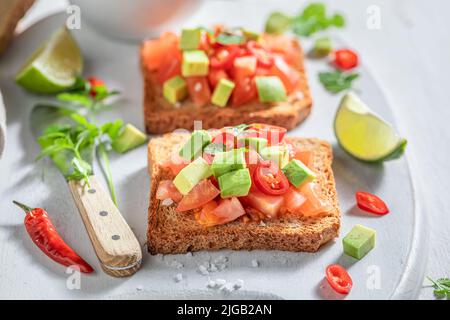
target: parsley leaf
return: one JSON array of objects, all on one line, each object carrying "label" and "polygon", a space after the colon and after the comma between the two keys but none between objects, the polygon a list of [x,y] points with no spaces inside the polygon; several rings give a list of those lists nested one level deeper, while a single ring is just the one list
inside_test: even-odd
[{"label": "parsley leaf", "polygon": [[359,73],[347,73],[337,70],[335,71],[327,72],[323,72],[319,73],[319,80],[329,92],[334,93],[338,93],[345,90],[352,88],[352,84],[354,80],[355,80],[359,77]]},{"label": "parsley leaf", "polygon": [[441,298],[445,298],[450,299],[450,279],[448,278],[442,278],[435,281],[428,277],[427,278],[430,282],[431,280],[434,289],[434,293],[436,297]]}]

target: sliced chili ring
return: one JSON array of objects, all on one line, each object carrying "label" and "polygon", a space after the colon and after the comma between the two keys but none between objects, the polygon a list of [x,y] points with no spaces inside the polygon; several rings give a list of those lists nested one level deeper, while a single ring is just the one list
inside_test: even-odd
[{"label": "sliced chili ring", "polygon": [[333,264],[326,268],[326,278],[333,290],[341,294],[348,294],[352,288],[353,284],[352,280],[350,276],[346,270],[341,266],[337,264]]},{"label": "sliced chili ring", "polygon": [[362,210],[379,215],[384,215],[388,213],[389,213],[389,209],[383,200],[377,196],[369,193],[368,192],[358,191],[356,194],[356,199],[358,207]]},{"label": "sliced chili ring", "polygon": [[271,54],[270,52],[263,48],[261,44],[253,40],[252,40],[247,43],[247,50],[253,55],[257,58],[258,64],[261,67],[265,68],[269,68],[273,66],[274,62],[274,58]]},{"label": "sliced chili ring", "polygon": [[259,190],[268,195],[281,195],[287,192],[289,188],[289,182],[285,175],[280,169],[274,162],[269,160],[270,161],[260,161],[253,175],[253,178],[255,185]]}]

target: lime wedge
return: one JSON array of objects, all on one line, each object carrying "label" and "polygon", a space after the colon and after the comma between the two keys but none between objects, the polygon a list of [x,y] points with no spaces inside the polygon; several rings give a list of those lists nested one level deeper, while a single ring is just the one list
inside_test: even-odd
[{"label": "lime wedge", "polygon": [[336,137],[341,147],[350,154],[360,160],[371,162],[379,162],[399,158],[404,152],[407,142],[406,140],[399,137],[391,125],[374,113],[353,93],[347,93],[343,98],[335,116],[334,127]]},{"label": "lime wedge", "polygon": [[67,29],[63,27],[55,32],[41,47],[37,49],[27,61],[16,76],[16,82],[26,89],[32,92],[44,94],[50,94],[63,91],[71,87],[75,84],[77,76],[81,74],[83,66],[83,57],[77,44]]}]

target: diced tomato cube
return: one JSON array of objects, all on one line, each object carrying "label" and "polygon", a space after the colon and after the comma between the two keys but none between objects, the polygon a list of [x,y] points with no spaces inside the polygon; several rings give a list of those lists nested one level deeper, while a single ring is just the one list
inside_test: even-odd
[{"label": "diced tomato cube", "polygon": [[270,71],[272,75],[278,76],[283,83],[286,89],[287,93],[291,93],[299,82],[301,78],[300,74],[285,61],[281,56],[277,55],[275,58],[275,62]]},{"label": "diced tomato cube", "polygon": [[233,66],[233,74],[235,78],[237,78],[250,77],[255,75],[257,64],[257,58],[254,56],[241,56],[243,57],[239,57],[235,58]]},{"label": "diced tomato cube", "polygon": [[209,180],[202,180],[202,181],[192,188],[192,189],[188,194],[183,197],[176,209],[178,212],[182,212],[202,207],[204,205],[209,202],[213,200],[220,194],[220,190],[215,187],[213,183]]},{"label": "diced tomato cube", "polygon": [[300,213],[300,209],[303,204],[305,203],[306,199],[306,197],[302,195],[302,193],[298,190],[292,186],[291,186],[288,191],[284,194],[284,204],[287,210],[292,213]]},{"label": "diced tomato cube", "polygon": [[174,184],[172,180],[163,180],[159,182],[156,194],[156,199],[160,200],[171,199],[175,202],[179,202],[182,198],[183,197]]},{"label": "diced tomato cube", "polygon": [[250,77],[235,78],[235,87],[233,91],[232,98],[232,106],[237,107],[246,103],[250,102],[257,97],[257,91],[256,84],[254,78]]},{"label": "diced tomato cube", "polygon": [[194,103],[196,105],[200,107],[206,105],[210,102],[211,96],[211,92],[208,81],[206,77],[188,77],[184,80],[186,80],[190,97]]},{"label": "diced tomato cube", "polygon": [[222,69],[210,69],[208,77],[211,88],[214,89],[219,81],[222,79],[226,79],[228,80],[230,79],[226,71]]},{"label": "diced tomato cube", "polygon": [[146,67],[151,70],[157,70],[161,65],[165,57],[173,55],[180,51],[178,47],[179,39],[177,35],[170,32],[166,32],[158,39],[146,41],[143,45],[142,52],[143,57]]},{"label": "diced tomato cube", "polygon": [[255,188],[252,188],[247,196],[242,198],[245,203],[266,215],[267,217],[272,218],[276,218],[283,204],[284,200],[283,196],[273,196],[267,195],[263,193]]}]

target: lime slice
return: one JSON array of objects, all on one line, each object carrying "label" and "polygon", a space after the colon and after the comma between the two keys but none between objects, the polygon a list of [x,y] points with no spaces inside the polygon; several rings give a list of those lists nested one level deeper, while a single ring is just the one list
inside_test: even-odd
[{"label": "lime slice", "polygon": [[77,44],[67,29],[62,27],[53,34],[47,42],[34,52],[16,76],[16,82],[26,89],[32,92],[44,94],[48,94],[60,92],[69,88],[75,84],[77,76],[82,73],[83,63],[83,57]]},{"label": "lime slice", "polygon": [[334,123],[335,134],[339,143],[343,149],[353,156],[363,161],[376,162],[384,161],[399,158],[404,152],[407,141],[399,137],[391,125],[374,113],[353,93],[347,93],[343,98],[337,111]]}]

